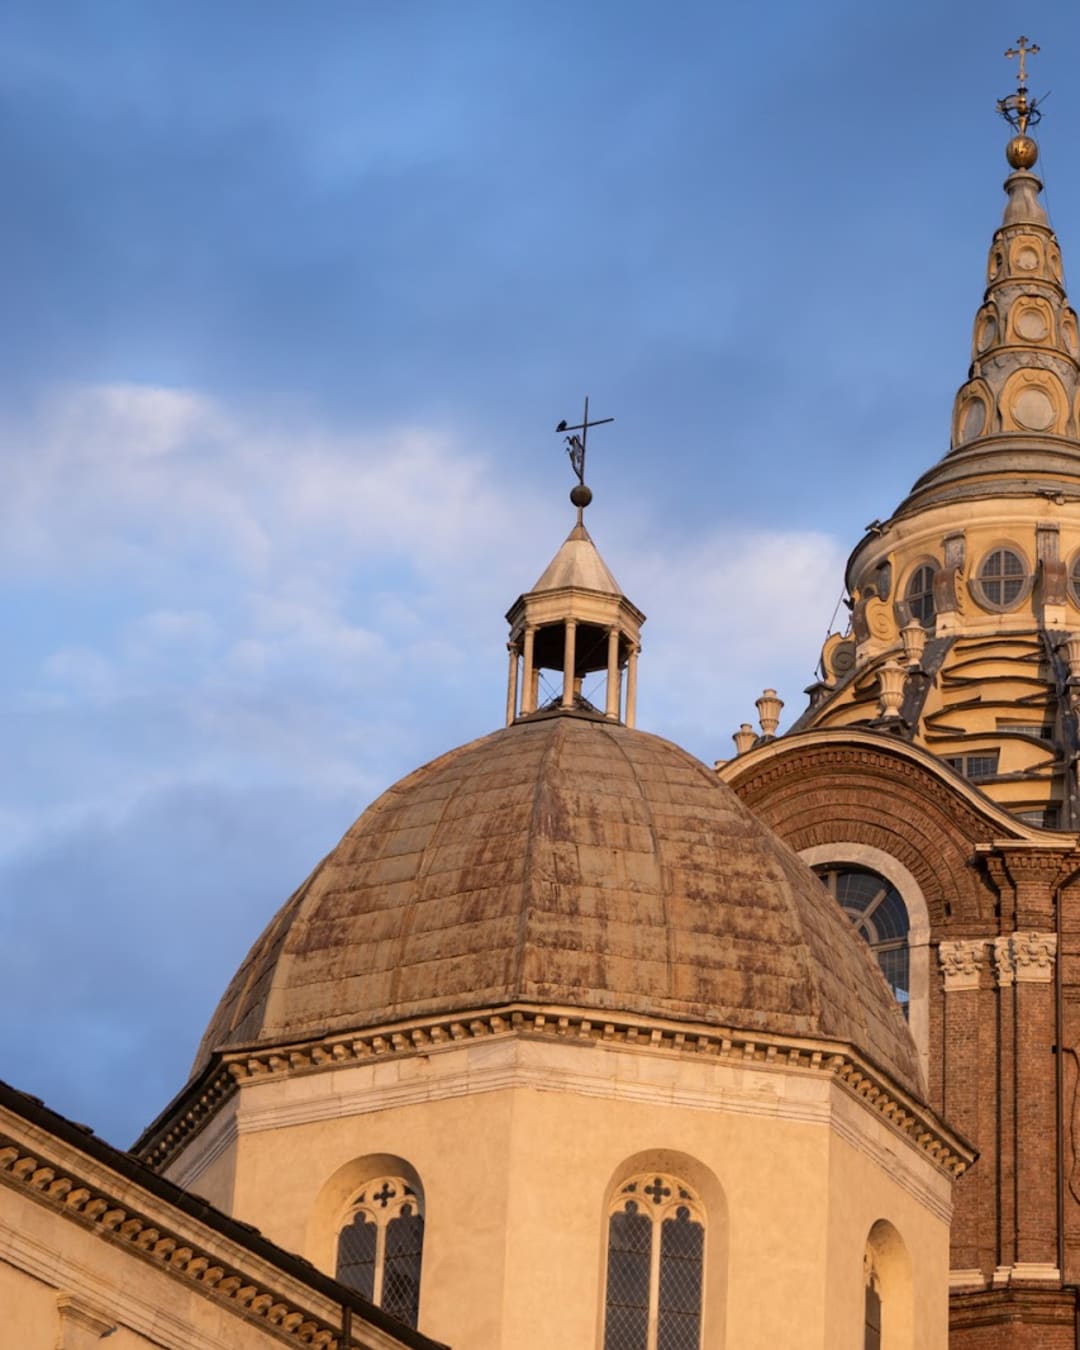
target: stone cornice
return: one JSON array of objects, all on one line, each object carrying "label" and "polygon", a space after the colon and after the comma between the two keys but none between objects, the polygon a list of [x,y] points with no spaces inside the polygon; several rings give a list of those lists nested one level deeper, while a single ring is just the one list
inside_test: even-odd
[{"label": "stone cornice", "polygon": [[[284,1288],[290,1281],[270,1278],[270,1271],[255,1268],[263,1263],[231,1261],[222,1253],[226,1243],[202,1240],[182,1225],[152,1215],[153,1203],[134,1203],[123,1195],[124,1184],[106,1189],[83,1173],[92,1169],[71,1168],[61,1157],[64,1148],[32,1148],[0,1123],[0,1182],[16,1189],[183,1280],[197,1286],[200,1292],[227,1305],[234,1314],[260,1321],[286,1343],[314,1347],[318,1350],[339,1350],[338,1329],[327,1319],[328,1307],[321,1315]],[[371,1344],[396,1345],[389,1337]]]},{"label": "stone cornice", "polygon": [[958,1178],[975,1159],[975,1150],[941,1124],[931,1112],[846,1043],[808,1038],[788,1037],[696,1024],[630,1018],[570,1009],[513,1005],[457,1017],[419,1019],[357,1033],[279,1046],[232,1050],[217,1054],[202,1082],[197,1082],[137,1145],[140,1158],[160,1172],[213,1117],[227,1092],[248,1083],[342,1068],[354,1064],[421,1054],[429,1056],[476,1040],[514,1036],[560,1038],[580,1045],[714,1060],[786,1072],[827,1073],[948,1175]]}]

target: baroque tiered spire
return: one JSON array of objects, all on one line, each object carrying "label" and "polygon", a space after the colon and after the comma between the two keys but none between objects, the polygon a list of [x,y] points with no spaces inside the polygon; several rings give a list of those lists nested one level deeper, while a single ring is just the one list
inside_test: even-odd
[{"label": "baroque tiered spire", "polygon": [[[991,242],[984,295],[975,317],[970,370],[955,398],[948,452],[920,478],[888,520],[876,521],[854,550],[845,569],[851,627],[827,637],[809,706],[791,731],[858,729],[907,740],[933,754],[1027,824],[1064,830],[1080,828],[1080,339],[1077,318],[1066,297],[1061,253],[1041,199],[1042,184],[1033,171],[1040,151],[1032,135],[1041,113],[1027,88],[1027,60],[1039,49],[1023,38],[1005,54],[1017,63],[1018,87],[997,105],[1010,126],[1005,212]],[[742,737],[753,744],[740,753],[757,753],[759,738]]]},{"label": "baroque tiered spire", "polygon": [[1057,491],[1069,480],[1068,490],[1080,496],[1080,406],[1080,339],[1077,318],[1066,297],[1060,249],[1040,198],[1043,184],[1032,171],[1040,152],[1029,132],[1041,116],[1037,101],[1027,94],[1025,58],[1040,49],[1023,38],[1006,55],[1019,57],[1018,90],[1000,101],[997,107],[1016,132],[1005,147],[1011,172],[1003,185],[1008,196],[1002,224],[993,236],[987,267],[987,289],[975,318],[970,375],[955,397],[949,454],[918,481],[896,515],[907,515],[937,500],[984,495],[987,490],[1029,492],[1034,479],[1040,489]]}]

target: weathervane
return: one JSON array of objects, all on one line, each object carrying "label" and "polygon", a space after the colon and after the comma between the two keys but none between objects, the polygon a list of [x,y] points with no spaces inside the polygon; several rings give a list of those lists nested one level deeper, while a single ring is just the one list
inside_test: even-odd
[{"label": "weathervane", "polygon": [[1028,97],[1026,63],[1027,56],[1036,54],[1041,50],[1037,44],[1030,44],[1025,35],[1018,38],[1016,48],[1008,48],[1004,54],[1008,59],[1018,58],[1017,91],[998,101],[998,111],[1017,132],[1019,138],[1026,138],[1029,125],[1034,126],[1041,120],[1040,100]]},{"label": "weathervane", "polygon": [[555,429],[557,434],[565,434],[567,452],[579,483],[570,492],[570,500],[578,509],[580,523],[584,508],[592,501],[592,493],[585,483],[584,478],[586,454],[587,432],[590,427],[601,425],[613,422],[613,417],[589,421],[589,401],[586,395],[582,423],[571,427],[564,418]]}]

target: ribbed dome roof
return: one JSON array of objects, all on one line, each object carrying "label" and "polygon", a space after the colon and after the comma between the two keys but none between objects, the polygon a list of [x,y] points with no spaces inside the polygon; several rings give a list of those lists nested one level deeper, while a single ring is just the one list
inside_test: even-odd
[{"label": "ribbed dome roof", "polygon": [[217,1048],[283,1043],[430,1014],[452,1013],[516,1002],[564,1005],[850,1042],[907,1088],[920,1095],[916,1053],[902,1017],[869,951],[817,879],[701,762],[661,738],[588,716],[541,714],[452,751],[406,777],[379,798],[277,914],[232,981],[205,1034],[196,1068]]}]

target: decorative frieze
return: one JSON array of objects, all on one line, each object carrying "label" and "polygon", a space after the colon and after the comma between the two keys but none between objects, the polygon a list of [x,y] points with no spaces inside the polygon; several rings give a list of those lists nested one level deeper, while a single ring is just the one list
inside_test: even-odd
[{"label": "decorative frieze", "polygon": [[987,943],[986,939],[950,939],[941,941],[938,954],[946,993],[978,989]]}]

